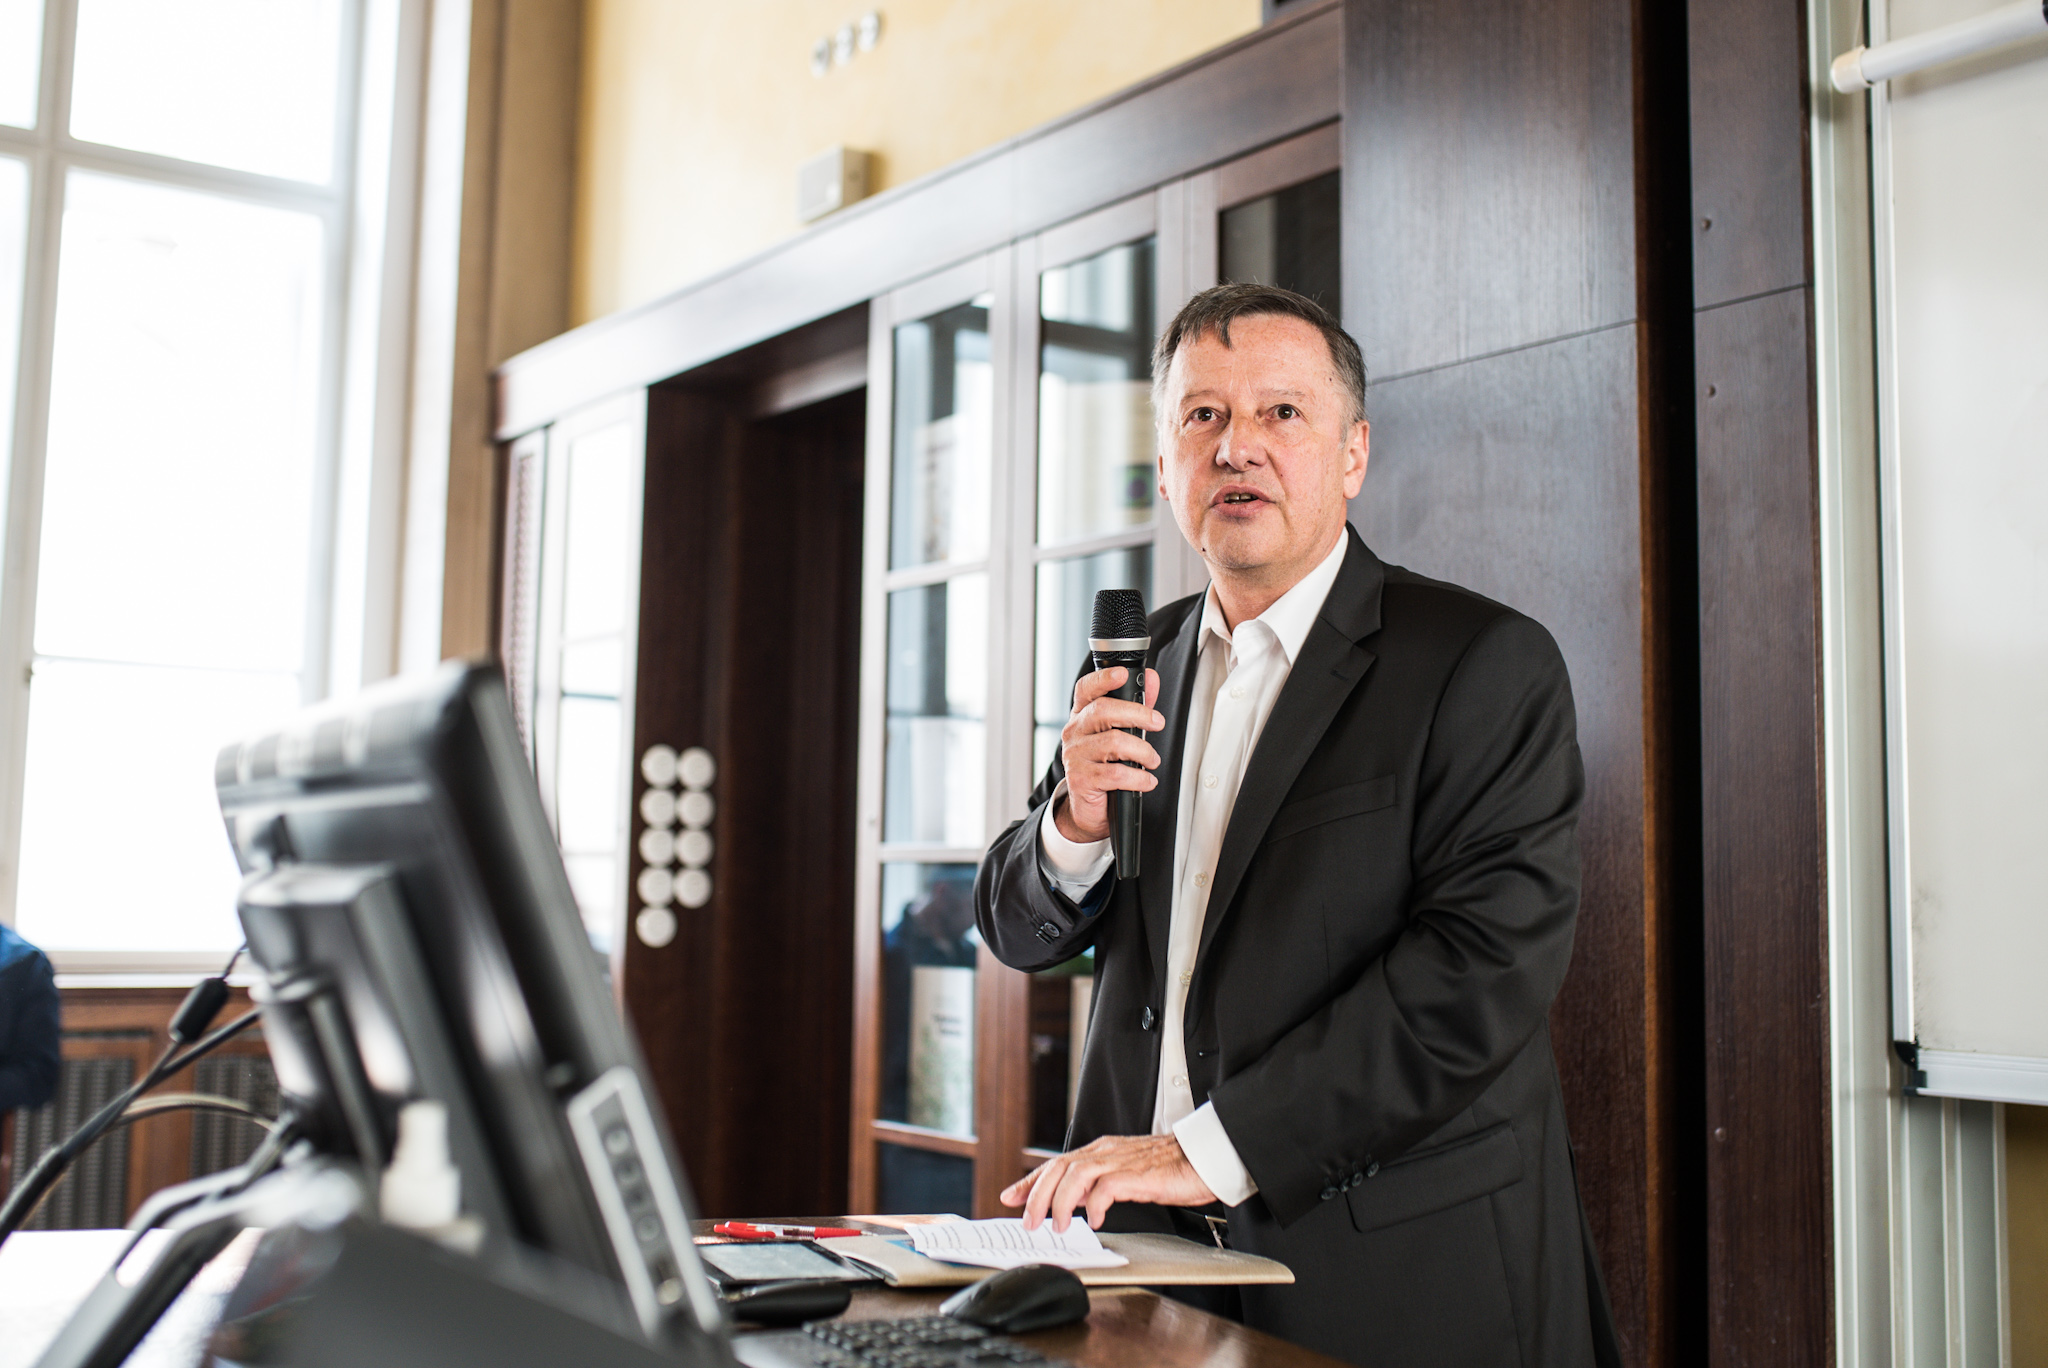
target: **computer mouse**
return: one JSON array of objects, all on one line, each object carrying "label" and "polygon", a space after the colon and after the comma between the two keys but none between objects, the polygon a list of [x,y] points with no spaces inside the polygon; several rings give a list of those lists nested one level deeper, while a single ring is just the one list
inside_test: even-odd
[{"label": "computer mouse", "polygon": [[1072,1271],[1040,1263],[999,1271],[962,1290],[940,1305],[941,1314],[1001,1333],[1020,1333],[1068,1324],[1086,1317],[1091,1307],[1086,1287]]}]

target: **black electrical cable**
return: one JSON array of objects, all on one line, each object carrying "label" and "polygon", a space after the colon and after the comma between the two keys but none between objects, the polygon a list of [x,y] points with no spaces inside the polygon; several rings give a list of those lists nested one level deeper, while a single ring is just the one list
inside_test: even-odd
[{"label": "black electrical cable", "polygon": [[242,1165],[158,1190],[142,1203],[125,1227],[131,1232],[140,1232],[163,1223],[179,1212],[245,1191],[287,1159],[291,1147],[304,1144],[290,1110],[282,1114]]},{"label": "black electrical cable", "polygon": [[[192,1093],[172,1093],[137,1100],[77,1152],[80,1156],[100,1139],[150,1117],[182,1111],[202,1111],[228,1115],[261,1127],[266,1134],[277,1132],[282,1123],[261,1113],[244,1102],[224,1096]],[[32,1207],[23,1217],[24,1222],[34,1212]]]},{"label": "black electrical cable", "polygon": [[[135,1100],[151,1088],[261,1020],[258,1008],[181,1049],[217,1012],[226,995],[224,981],[212,977],[195,986],[173,1020],[171,1044],[139,1081],[112,1100],[63,1142],[49,1150],[14,1187],[0,1207],[0,1242],[4,1242],[20,1227],[80,1153],[121,1118]],[[210,1013],[204,1011],[207,1000],[215,997]]]},{"label": "black electrical cable", "polygon": [[181,1111],[204,1111],[222,1113],[250,1122],[268,1131],[275,1128],[278,1123],[245,1102],[220,1095],[192,1093],[171,1093],[138,1100],[108,1128],[104,1135],[157,1115]]}]

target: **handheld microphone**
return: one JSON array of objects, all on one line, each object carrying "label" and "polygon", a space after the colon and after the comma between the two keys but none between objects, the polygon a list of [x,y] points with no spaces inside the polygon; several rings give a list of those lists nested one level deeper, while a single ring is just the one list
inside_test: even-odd
[{"label": "handheld microphone", "polygon": [[[1143,703],[1145,684],[1145,660],[1149,639],[1142,594],[1135,589],[1104,589],[1095,595],[1090,642],[1094,667],[1099,670],[1122,665],[1128,672],[1127,683],[1108,696]],[[1140,793],[1128,790],[1114,790],[1108,795],[1112,849],[1118,879],[1132,879],[1139,875],[1141,824]],[[1140,729],[1124,728],[1131,735],[1143,735]]]}]

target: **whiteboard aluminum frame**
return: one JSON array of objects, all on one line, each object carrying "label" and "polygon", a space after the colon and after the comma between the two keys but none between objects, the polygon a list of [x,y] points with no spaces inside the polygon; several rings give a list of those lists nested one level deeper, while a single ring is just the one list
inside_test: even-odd
[{"label": "whiteboard aluminum frame", "polygon": [[[1887,80],[1868,89],[1877,384],[1880,580],[1882,602],[1886,810],[1893,1045],[1907,1067],[1906,1094],[2048,1105],[2048,1060],[1918,1048],[1913,941],[1907,699],[1905,660],[1903,509],[1896,315],[1897,289],[1892,159],[1891,86]],[[1887,6],[1868,6],[1869,45],[1876,48],[1888,39]]]},{"label": "whiteboard aluminum frame", "polygon": [[[1868,91],[1872,198],[1878,429],[1880,590],[1882,602],[1886,808],[1892,984],[1892,1036],[1895,1042],[1914,1041],[1910,847],[1906,795],[1908,791],[1902,549],[1902,480],[1898,455],[1899,426],[1895,312],[1897,267],[1893,229],[1895,199],[1891,163],[1890,86],[1882,83]],[[1870,44],[1885,41],[1886,7],[1877,3],[1869,8]]]},{"label": "whiteboard aluminum frame", "polygon": [[1908,1092],[1921,1095],[2033,1105],[2048,1105],[2048,1060],[1957,1051],[1916,1050],[1909,1076]]}]

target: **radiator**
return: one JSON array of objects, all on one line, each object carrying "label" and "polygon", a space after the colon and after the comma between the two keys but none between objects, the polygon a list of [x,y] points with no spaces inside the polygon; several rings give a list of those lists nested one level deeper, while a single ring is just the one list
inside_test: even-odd
[{"label": "radiator", "polygon": [[[221,1095],[249,1105],[268,1118],[278,1114],[279,1093],[271,1061],[267,1055],[239,1054],[204,1059],[196,1065],[194,1090],[202,1094]],[[248,1158],[263,1136],[262,1128],[244,1118],[217,1112],[194,1112],[192,1121],[191,1174],[196,1177],[239,1165]]]},{"label": "radiator", "polygon": [[[56,1093],[49,1105],[16,1113],[12,1171],[18,1179],[26,1175],[43,1153],[60,1142],[133,1081],[135,1065],[131,1059],[102,1057],[63,1059]],[[103,1137],[78,1159],[23,1229],[119,1228],[125,1223],[129,1157],[129,1131],[125,1127]]]},{"label": "radiator", "polygon": [[[75,1162],[65,1177],[44,1200],[24,1229],[118,1228],[126,1222],[132,1132],[124,1126],[104,1135]],[[136,1067],[134,1060],[118,1057],[64,1058],[56,1094],[47,1106],[16,1114],[12,1158],[17,1181],[42,1156],[133,1081]],[[278,1107],[278,1089],[268,1055],[228,1055],[201,1060],[195,1068],[193,1091],[230,1097],[274,1118]],[[243,1163],[262,1138],[262,1129],[244,1118],[216,1112],[192,1112],[189,1176],[200,1176]]]}]

